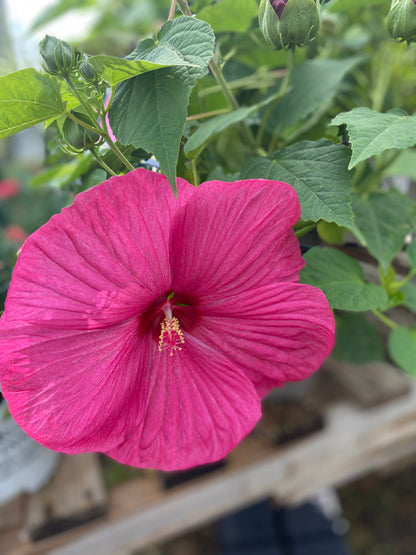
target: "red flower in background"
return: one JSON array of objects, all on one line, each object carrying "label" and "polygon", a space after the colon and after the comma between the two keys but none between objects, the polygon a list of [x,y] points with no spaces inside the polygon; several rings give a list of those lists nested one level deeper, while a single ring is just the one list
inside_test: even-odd
[{"label": "red flower in background", "polygon": [[29,235],[22,227],[16,224],[11,224],[5,228],[3,232],[5,237],[7,241],[16,243],[23,244]]},{"label": "red flower in background", "polygon": [[53,449],[70,453],[101,451],[125,464],[169,470],[184,468],[221,459],[251,430],[261,415],[261,397],[274,387],[305,378],[317,369],[334,344],[334,319],[322,291],[297,282],[303,262],[292,227],[301,214],[295,191],[288,184],[264,180],[249,180],[232,183],[208,182],[197,188],[178,178],[178,196],[175,200],[165,176],[139,169],[122,177],[115,177],[79,195],[73,203],[27,239],[17,262],[0,327],[0,379],[2,391],[17,422],[36,440]]},{"label": "red flower in background", "polygon": [[8,179],[0,180],[0,200],[16,196],[20,193],[21,189],[20,182],[16,179],[10,178]]}]

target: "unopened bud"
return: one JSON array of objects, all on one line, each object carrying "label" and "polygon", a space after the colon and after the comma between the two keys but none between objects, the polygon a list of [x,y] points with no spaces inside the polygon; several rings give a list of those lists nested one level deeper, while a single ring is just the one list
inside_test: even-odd
[{"label": "unopened bud", "polygon": [[94,83],[98,82],[99,78],[99,76],[94,67],[90,64],[88,60],[88,56],[84,54],[81,62],[79,68],[79,70],[83,78],[88,82]]},{"label": "unopened bud", "polygon": [[[93,147],[99,139],[99,135],[91,130],[79,124],[71,118],[67,118],[64,123],[62,129],[62,135],[65,143],[74,149],[80,151]],[[73,112],[76,117],[86,123],[90,123],[86,117],[82,114]]]},{"label": "unopened bud", "polygon": [[75,68],[77,61],[77,56],[75,50],[69,43],[60,40],[52,36],[46,35],[39,45],[39,50],[43,60],[45,70],[53,74],[65,75],[71,72]]},{"label": "unopened bud", "polygon": [[393,38],[399,40],[399,41],[416,42],[416,0],[393,0],[387,19],[387,27],[390,34]]},{"label": "unopened bud", "polygon": [[260,28],[266,40],[277,49],[286,49],[304,45],[317,36],[320,26],[320,16],[319,9],[315,0],[261,0],[259,8],[259,20]]}]

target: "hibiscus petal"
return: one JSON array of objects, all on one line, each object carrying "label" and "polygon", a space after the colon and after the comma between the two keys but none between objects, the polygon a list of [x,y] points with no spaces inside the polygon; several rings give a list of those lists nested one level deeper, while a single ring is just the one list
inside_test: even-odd
[{"label": "hibiscus petal", "polygon": [[197,189],[196,193],[174,217],[170,243],[171,261],[175,292],[192,294],[205,300],[221,299],[226,295],[231,295],[276,281],[292,281],[298,278],[299,272],[303,265],[298,243],[291,228],[299,219],[300,209],[296,193],[292,187],[284,183],[264,180],[248,180],[233,183],[213,182],[204,183]]},{"label": "hibiscus petal", "polygon": [[136,314],[152,300],[167,293],[172,287],[168,259],[168,245],[171,222],[174,213],[196,190],[187,182],[180,180],[178,199],[175,199],[167,180],[163,175],[140,169],[120,177],[115,177],[77,196],[73,205],[65,209],[37,231],[27,240],[17,262],[7,300],[2,323],[23,320],[56,327],[78,329],[99,328],[126,320]]},{"label": "hibiscus petal", "polygon": [[199,321],[191,332],[198,340],[218,351],[242,369],[254,384],[260,396],[266,394],[271,388],[280,386],[289,381],[296,381],[307,378],[312,372],[318,369],[333,347],[335,327],[333,315],[324,294],[319,289],[303,284],[282,283],[262,287],[234,296],[201,309]]},{"label": "hibiscus petal", "polygon": [[142,377],[141,383],[147,385],[139,390],[137,401],[144,410],[144,417],[140,426],[133,426],[128,440],[105,453],[121,462],[140,467],[152,467],[163,470],[175,470],[220,460],[250,431],[261,416],[260,400],[250,380],[229,361],[225,360],[218,352],[185,334],[184,350],[174,352],[171,357],[167,351],[158,352],[154,359],[153,367],[146,377]]},{"label": "hibiscus petal", "polygon": [[17,327],[1,333],[2,351],[0,355],[1,371],[0,376],[2,392],[9,404],[10,412],[21,427],[33,438],[49,448],[69,453],[108,450],[122,441],[130,424],[129,404],[136,404],[136,392],[139,386],[140,368],[150,368],[154,342],[151,338],[140,336],[138,319],[133,319],[126,323],[100,330],[76,331],[64,331],[30,325]]}]

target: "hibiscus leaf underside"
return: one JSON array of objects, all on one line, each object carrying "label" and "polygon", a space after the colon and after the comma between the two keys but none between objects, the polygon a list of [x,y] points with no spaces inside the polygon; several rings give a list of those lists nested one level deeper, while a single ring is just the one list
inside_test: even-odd
[{"label": "hibiscus leaf underside", "polygon": [[416,144],[416,116],[410,116],[391,112],[389,113],[379,113],[365,107],[361,107],[337,115],[331,122],[334,125],[341,125],[346,124],[352,148],[352,156],[349,164],[349,168],[353,168],[360,162],[374,155],[379,154],[388,149],[403,149],[408,148]]},{"label": "hibiscus leaf underside", "polygon": [[191,66],[166,68],[137,76],[122,83],[117,87],[116,94],[109,115],[111,127],[118,141],[152,152],[160,163],[162,172],[167,176],[172,188],[176,193],[176,169],[180,143],[186,120],[186,110],[190,93],[196,82],[202,75],[211,58],[214,45],[214,36],[210,27],[207,23],[188,17],[183,17],[167,22],[162,28],[157,45],[148,40],[141,44],[129,58],[140,59],[153,59],[158,48],[170,48]]}]

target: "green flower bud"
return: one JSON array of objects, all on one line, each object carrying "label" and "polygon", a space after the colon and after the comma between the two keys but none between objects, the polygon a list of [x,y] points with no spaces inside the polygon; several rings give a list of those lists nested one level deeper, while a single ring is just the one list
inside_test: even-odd
[{"label": "green flower bud", "polygon": [[79,68],[79,70],[82,76],[87,82],[96,83],[99,81],[99,76],[95,69],[94,68],[88,61],[88,56],[84,54],[81,62]]},{"label": "green flower bud", "polygon": [[320,26],[320,16],[319,9],[315,0],[261,0],[259,8],[259,24],[265,39],[277,49],[286,49],[304,45],[317,36]]},{"label": "green flower bud", "polygon": [[43,62],[44,69],[50,73],[55,74],[65,75],[71,72],[77,65],[77,55],[73,47],[66,42],[51,36],[46,35],[39,45],[39,49]]},{"label": "green flower bud", "polygon": [[416,42],[416,0],[393,0],[387,19],[387,27],[390,34],[393,38],[401,41]]},{"label": "green flower bud", "polygon": [[[62,127],[62,136],[66,144],[76,151],[81,151],[93,147],[100,138],[98,134],[82,126],[70,118],[67,118]],[[78,119],[91,124],[84,114],[75,112],[72,112]]]}]

